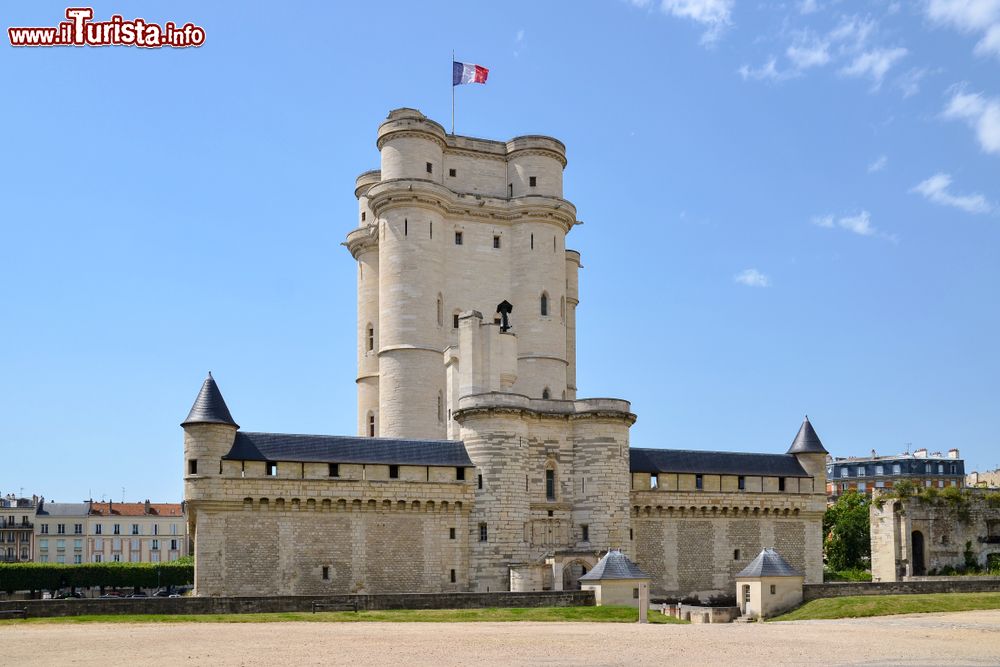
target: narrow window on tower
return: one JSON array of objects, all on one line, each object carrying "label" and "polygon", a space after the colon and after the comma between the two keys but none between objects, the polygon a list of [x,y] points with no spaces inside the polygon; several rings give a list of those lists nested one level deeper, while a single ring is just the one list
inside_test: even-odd
[{"label": "narrow window on tower", "polygon": [[550,399],[550,391],[548,387],[544,387],[542,394],[542,399],[546,399],[546,400]]},{"label": "narrow window on tower", "polygon": [[545,470],[546,498],[548,500],[556,500],[555,481],[555,472],[552,468]]},{"label": "narrow window on tower", "polygon": [[581,537],[583,542],[589,542],[589,525],[585,524],[581,524]]},{"label": "narrow window on tower", "polygon": [[556,252],[556,237],[553,237],[553,251]]},{"label": "narrow window on tower", "polygon": [[463,243],[463,233],[460,231],[456,231],[455,234],[455,245],[462,245]]},{"label": "narrow window on tower", "polygon": [[329,566],[322,566],[322,579],[326,581],[330,580],[329,571]]},{"label": "narrow window on tower", "polygon": [[368,418],[368,437],[375,437],[376,423],[374,414],[369,413]]},{"label": "narrow window on tower", "polygon": [[451,583],[456,583],[456,570],[451,568],[450,573],[450,579]]},{"label": "narrow window on tower", "polygon": [[533,249],[534,247],[534,237],[533,232],[530,236],[530,249],[534,250]]},{"label": "narrow window on tower", "polygon": [[437,418],[439,422],[443,422],[443,395],[440,390],[437,397]]},{"label": "narrow window on tower", "polygon": [[443,326],[443,298],[440,293],[437,298],[437,308],[436,312],[437,316],[437,322],[438,326]]},{"label": "narrow window on tower", "polygon": [[500,249],[501,247],[501,239],[499,235],[494,235],[493,238],[493,248],[496,249]]},{"label": "narrow window on tower", "polygon": [[746,489],[745,481],[745,477],[743,476],[739,476],[738,479],[738,490],[742,491]]},{"label": "narrow window on tower", "polygon": [[698,490],[702,490],[703,488],[703,477],[700,473],[695,476],[695,481],[696,489]]},{"label": "narrow window on tower", "polygon": [[399,465],[389,465],[389,479],[399,479]]},{"label": "narrow window on tower", "polygon": [[449,176],[452,177],[456,177],[457,173],[456,169],[452,168],[450,169],[449,170]]},{"label": "narrow window on tower", "polygon": [[404,218],[404,236],[408,236],[408,219]]},{"label": "narrow window on tower", "polygon": [[483,489],[483,478],[482,474],[478,474],[477,479],[477,486],[479,490]]},{"label": "narrow window on tower", "polygon": [[426,171],[429,175],[433,173],[433,166],[431,162],[427,162],[426,165]]},{"label": "narrow window on tower", "polygon": [[536,187],[537,182],[535,176],[530,176],[529,179],[529,186],[532,187]]},{"label": "narrow window on tower", "polygon": [[366,330],[366,345],[368,351],[374,351],[374,330],[373,325],[369,324]]},{"label": "narrow window on tower", "polygon": [[188,459],[188,474],[193,475],[197,474],[197,459]]},{"label": "narrow window on tower", "polygon": [[508,195],[509,197],[513,197],[513,187],[512,183],[509,183],[508,188]]},{"label": "narrow window on tower", "polygon": [[540,314],[543,316],[548,316],[549,312],[548,296],[547,293],[543,292],[540,298]]},{"label": "narrow window on tower", "polygon": [[366,219],[366,212],[362,211],[364,212],[361,212],[361,220],[363,223]]},{"label": "narrow window on tower", "polygon": [[432,239],[433,239],[433,222],[430,222],[429,225],[429,238]]}]

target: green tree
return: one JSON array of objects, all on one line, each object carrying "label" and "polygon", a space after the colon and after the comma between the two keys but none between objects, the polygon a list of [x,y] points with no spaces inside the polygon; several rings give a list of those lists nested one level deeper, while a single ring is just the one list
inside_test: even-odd
[{"label": "green tree", "polygon": [[836,571],[868,567],[870,560],[870,534],[869,501],[865,495],[852,490],[841,495],[836,502],[825,511],[823,525],[825,538],[824,545],[828,569]]}]

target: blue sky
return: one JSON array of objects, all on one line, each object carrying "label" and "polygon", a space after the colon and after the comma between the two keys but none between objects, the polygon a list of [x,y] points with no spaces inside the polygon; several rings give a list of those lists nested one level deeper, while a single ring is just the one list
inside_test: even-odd
[{"label": "blue sky", "polygon": [[[297,3],[96,2],[95,15],[195,23],[206,28],[206,45],[197,49],[76,48],[16,49],[0,44],[2,152],[0,167],[0,421],[0,492],[41,493],[60,502],[103,497],[170,501],[182,498],[182,421],[207,371],[212,370],[236,419],[249,431],[355,433],[355,267],[341,242],[355,223],[354,177],[378,164],[375,129],[391,108],[413,106],[446,125],[450,121],[450,55],[491,68],[488,84],[457,90],[457,132],[500,139],[533,132],[557,136],[569,146],[565,191],[583,221],[567,242],[583,254],[578,354],[580,395],[629,398],[639,418],[631,433],[633,446],[784,452],[807,412],[829,450],[838,455],[959,447],[971,470],[998,466],[1000,242],[1000,0],[907,2],[681,0],[579,3]],[[4,3],[2,26],[56,26],[67,5],[36,1]]]}]

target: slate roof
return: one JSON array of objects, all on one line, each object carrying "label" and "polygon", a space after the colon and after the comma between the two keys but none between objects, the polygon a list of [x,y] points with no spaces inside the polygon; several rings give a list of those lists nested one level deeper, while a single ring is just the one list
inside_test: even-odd
[{"label": "slate roof", "polygon": [[804,575],[794,568],[773,548],[765,548],[750,564],[736,575],[737,578],[754,577],[800,577]]},{"label": "slate roof", "polygon": [[622,580],[633,579],[651,579],[650,575],[645,573],[632,561],[619,550],[611,550],[596,564],[592,570],[579,578],[580,581],[592,581],[614,579]]},{"label": "slate roof", "polygon": [[150,503],[148,515],[145,503],[93,502],[91,508],[91,514],[99,516],[149,516],[180,517],[184,516],[183,507],[180,503]]},{"label": "slate roof", "polygon": [[181,425],[200,423],[214,423],[234,425],[238,428],[238,424],[234,421],[218,387],[210,371],[187,417]]},{"label": "slate roof", "polygon": [[630,472],[669,473],[723,474],[730,475],[754,475],[776,477],[810,477],[795,457],[789,454],[770,454],[688,450],[630,448]]},{"label": "slate roof", "polygon": [[816,453],[828,453],[810,422],[807,415],[806,416],[787,454]]},{"label": "slate roof", "polygon": [[89,503],[65,503],[43,502],[37,511],[37,516],[42,517],[48,516],[55,517],[84,517],[88,515],[89,511]]},{"label": "slate roof", "polygon": [[231,450],[222,458],[230,460],[389,464],[469,467],[473,465],[461,441],[414,440],[402,439],[244,432],[238,432]]}]

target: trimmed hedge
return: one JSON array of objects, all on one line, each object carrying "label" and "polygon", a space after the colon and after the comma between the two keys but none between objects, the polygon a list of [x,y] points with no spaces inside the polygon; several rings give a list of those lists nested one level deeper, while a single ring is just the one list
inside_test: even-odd
[{"label": "trimmed hedge", "polygon": [[62,588],[104,587],[121,588],[137,587],[148,588],[193,584],[194,568],[190,558],[166,563],[122,563],[118,562],[78,564],[28,563],[0,563],[0,590],[12,593],[16,591],[55,590]]}]

